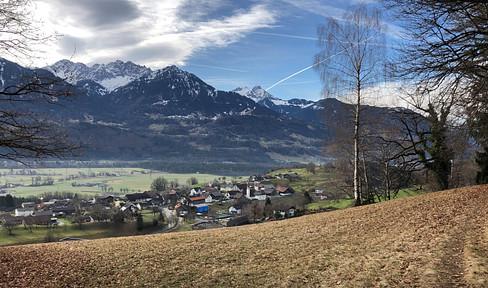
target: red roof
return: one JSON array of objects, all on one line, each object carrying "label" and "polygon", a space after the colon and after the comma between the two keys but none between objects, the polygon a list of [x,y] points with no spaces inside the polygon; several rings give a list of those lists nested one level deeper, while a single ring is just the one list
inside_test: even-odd
[{"label": "red roof", "polygon": [[277,187],[276,190],[281,193],[285,192],[288,188],[289,187]]},{"label": "red roof", "polygon": [[193,202],[194,201],[204,200],[207,198],[204,196],[199,196],[201,197],[197,197],[189,198],[189,200]]}]

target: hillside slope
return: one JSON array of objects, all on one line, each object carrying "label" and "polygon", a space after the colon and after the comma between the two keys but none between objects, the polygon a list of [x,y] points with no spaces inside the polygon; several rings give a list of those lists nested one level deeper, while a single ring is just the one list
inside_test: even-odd
[{"label": "hillside slope", "polygon": [[235,287],[454,287],[458,286],[481,287],[488,285],[488,186],[477,186],[428,194],[361,207],[313,215],[287,220],[241,227],[170,234],[97,240],[72,243],[56,243],[0,248],[0,287]]}]

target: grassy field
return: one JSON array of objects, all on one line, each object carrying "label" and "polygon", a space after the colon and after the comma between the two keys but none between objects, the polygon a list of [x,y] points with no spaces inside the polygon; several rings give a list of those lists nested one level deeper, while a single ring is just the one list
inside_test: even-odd
[{"label": "grassy field", "polygon": [[102,238],[146,234],[156,230],[161,229],[161,227],[151,227],[153,216],[152,214],[144,218],[145,228],[141,231],[137,231],[136,224],[134,221],[122,223],[123,224],[114,224],[109,222],[103,223],[83,223],[81,230],[77,224],[72,224],[68,219],[59,219],[64,223],[54,228],[44,226],[32,227],[32,228],[21,226],[16,227],[13,231],[14,235],[10,235],[5,231],[0,231],[0,246],[4,246],[28,244],[50,242],[47,238],[48,233],[50,233],[50,241],[56,241],[65,237],[73,237],[87,239],[97,239]]},{"label": "grassy field", "polygon": [[[333,210],[338,209],[344,209],[352,206],[355,200],[351,199],[339,199],[337,200],[319,200],[309,204],[305,205],[304,209],[308,210],[327,209]],[[406,189],[400,190],[398,194],[393,197],[393,199],[398,199],[417,195],[425,193],[425,192],[417,190],[413,188]]]},{"label": "grassy field", "polygon": [[290,287],[488,287],[488,185],[426,194],[365,206],[309,215],[297,218],[254,225],[221,229],[131,237],[125,237],[66,243],[53,243],[7,247],[0,248],[0,287]]},{"label": "grassy field", "polygon": [[277,170],[268,174],[272,176],[278,174],[297,173],[300,177],[300,179],[296,181],[290,181],[287,179],[272,179],[271,183],[276,186],[290,186],[297,192],[311,191],[317,187],[326,187],[330,190],[336,192],[337,188],[330,184],[338,179],[338,175],[334,171],[330,169],[320,168],[317,167],[315,173],[307,172],[305,168],[283,169]]},{"label": "grassy field", "polygon": [[[343,209],[350,207],[354,201],[333,184],[338,179],[338,175],[332,170],[321,167],[317,167],[314,173],[309,172],[304,168],[280,169],[268,174],[272,176],[277,174],[296,173],[300,176],[299,180],[291,181],[287,179],[273,179],[269,182],[276,186],[291,186],[297,193],[291,197],[277,198],[273,202],[274,204],[281,203],[294,205],[297,207],[302,208],[303,196],[302,192],[308,191],[313,192],[317,188],[322,189],[333,195],[337,195],[340,199],[332,200],[326,200],[314,199],[314,202],[303,206],[303,208],[307,210],[328,209],[328,210]],[[398,191],[400,192],[396,195],[391,195],[393,199],[403,198],[420,194],[425,192],[411,188]]]},{"label": "grassy field", "polygon": [[342,199],[338,200],[324,200],[315,202],[305,205],[304,209],[309,210],[328,209],[333,210],[340,209],[344,209],[349,207],[353,204],[354,200],[352,199]]},{"label": "grassy field", "polygon": [[[13,184],[22,184],[24,187],[7,188],[12,195],[18,197],[36,196],[46,192],[67,192],[80,193],[86,195],[105,194],[124,194],[149,190],[153,180],[161,176],[170,181],[177,181],[181,185],[186,185],[187,180],[192,177],[196,177],[200,184],[207,183],[222,176],[203,174],[173,174],[134,168],[62,168],[56,169],[34,169],[37,175],[21,175],[21,169],[0,169],[0,185]],[[104,192],[101,187],[72,187],[72,182],[81,183],[105,183],[107,187],[113,189],[113,192]],[[54,185],[40,186],[31,186],[36,176],[40,176],[42,181],[50,176],[54,181]],[[106,173],[113,174],[117,176],[95,176]],[[130,192],[124,192],[120,189],[128,189]],[[226,178],[231,179],[231,177]]]}]

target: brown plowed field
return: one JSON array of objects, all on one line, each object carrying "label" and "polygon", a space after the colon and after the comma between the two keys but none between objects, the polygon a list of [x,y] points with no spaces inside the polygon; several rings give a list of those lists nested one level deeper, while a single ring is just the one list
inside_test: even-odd
[{"label": "brown plowed field", "polygon": [[223,229],[63,243],[42,244],[0,248],[0,287],[488,287],[488,186],[477,186],[422,195],[383,203],[256,225]]}]

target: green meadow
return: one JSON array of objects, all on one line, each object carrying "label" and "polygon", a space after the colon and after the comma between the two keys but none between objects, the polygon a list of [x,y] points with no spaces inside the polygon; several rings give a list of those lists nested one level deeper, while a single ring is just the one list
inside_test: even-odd
[{"label": "green meadow", "polygon": [[[49,192],[67,192],[78,193],[89,196],[100,194],[124,195],[128,193],[142,192],[150,189],[150,186],[154,179],[162,177],[169,181],[177,181],[180,186],[186,186],[188,178],[195,177],[198,181],[199,185],[205,185],[217,178],[222,178],[223,176],[204,174],[175,174],[136,168],[47,168],[43,169],[0,169],[0,184],[7,192],[16,197],[20,197],[37,196]],[[107,188],[99,187],[73,187],[73,183],[79,184],[96,183],[104,183]],[[43,185],[41,184],[50,179],[54,183],[51,185]],[[18,187],[11,187],[17,184],[22,185]],[[230,180],[232,177],[225,177]]]}]

